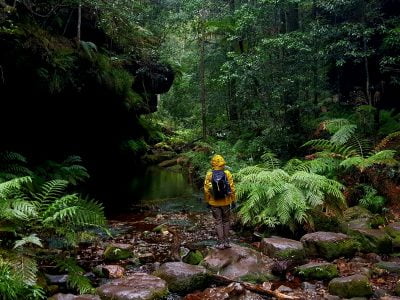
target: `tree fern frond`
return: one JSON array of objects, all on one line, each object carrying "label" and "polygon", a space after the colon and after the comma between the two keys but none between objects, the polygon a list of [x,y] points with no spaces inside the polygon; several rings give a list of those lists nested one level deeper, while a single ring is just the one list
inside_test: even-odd
[{"label": "tree fern frond", "polygon": [[43,246],[41,242],[39,237],[37,237],[37,233],[36,235],[35,233],[28,236],[24,237],[21,239],[15,242],[14,247],[14,249],[22,246],[29,243],[32,244],[36,245],[40,247],[44,247]]},{"label": "tree fern frond", "polygon": [[89,279],[84,276],[85,271],[79,266],[73,258],[69,258],[65,259],[57,259],[57,267],[62,271],[66,271],[68,274],[68,280],[67,282],[70,287],[76,289],[80,294],[91,293],[94,291]]},{"label": "tree fern frond", "polygon": [[273,170],[278,168],[281,166],[281,162],[276,156],[276,154],[269,152],[262,154],[261,158],[263,162],[261,165],[264,168],[268,170]]},{"label": "tree fern frond", "polygon": [[0,159],[4,162],[9,162],[13,161],[23,163],[27,163],[27,162],[26,158],[22,155],[18,153],[14,152],[6,151],[7,152],[2,152],[0,155]]},{"label": "tree fern frond", "polygon": [[332,135],[330,141],[336,145],[342,145],[346,144],[349,140],[354,134],[357,128],[357,126],[355,125],[349,124],[341,127]]},{"label": "tree fern frond", "polygon": [[82,163],[82,158],[80,156],[74,155],[70,155],[72,156],[68,156],[62,163],[64,165],[74,165]]},{"label": "tree fern frond", "polygon": [[333,119],[327,120],[323,122],[324,127],[329,133],[333,134],[340,130],[342,128],[349,125],[353,125],[349,122],[349,120],[341,118],[336,118],[338,119]]},{"label": "tree fern frond", "polygon": [[368,156],[368,155],[372,148],[372,144],[370,140],[361,138],[356,135],[353,135],[351,139],[349,139],[349,140],[346,145],[347,145],[356,151],[357,155],[364,157]]},{"label": "tree fern frond", "polygon": [[20,255],[16,256],[13,256],[11,261],[13,266],[14,270],[19,273],[23,280],[25,284],[32,286],[36,283],[37,275],[36,276],[38,269],[36,260],[33,259],[25,255]]},{"label": "tree fern frond", "polygon": [[11,203],[11,207],[14,217],[23,220],[28,220],[33,217],[37,217],[38,213],[37,208],[34,202],[22,200],[13,200]]}]

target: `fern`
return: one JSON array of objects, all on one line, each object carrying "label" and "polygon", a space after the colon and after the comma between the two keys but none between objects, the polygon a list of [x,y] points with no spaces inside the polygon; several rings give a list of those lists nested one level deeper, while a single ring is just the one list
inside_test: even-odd
[{"label": "fern", "polygon": [[[288,225],[293,230],[296,224],[302,224],[310,219],[309,212],[311,208],[322,205],[337,209],[345,207],[344,197],[340,190],[344,187],[340,183],[329,179],[321,175],[303,171],[296,171],[291,175],[280,168],[271,171],[258,167],[249,167],[239,171],[241,179],[237,186],[237,197],[241,203],[239,214],[244,223],[259,224],[263,224],[269,226],[274,226],[278,224]],[[251,169],[254,173],[249,173]]]},{"label": "fern", "polygon": [[357,126],[352,124],[348,124],[341,127],[333,134],[330,140],[333,144],[338,145],[342,145],[346,144],[349,140],[354,134],[356,130]]},{"label": "fern", "polygon": [[400,131],[396,131],[398,132],[394,132],[388,135],[377,144],[374,150],[377,151],[385,150],[387,149],[391,149],[400,150]]},{"label": "fern", "polygon": [[21,247],[24,245],[29,243],[32,244],[36,245],[40,247],[44,247],[43,246],[41,242],[39,237],[37,237],[37,234],[32,234],[30,235],[22,238],[22,239],[15,242],[14,249],[17,248]]},{"label": "fern", "polygon": [[77,290],[81,294],[89,293],[93,293],[94,289],[89,279],[84,276],[85,272],[76,262],[73,258],[69,258],[65,259],[57,259],[57,267],[62,271],[66,271],[68,274],[68,278],[67,282],[70,287]]},{"label": "fern", "polygon": [[280,167],[281,166],[281,162],[278,158],[277,159],[275,154],[270,152],[269,152],[262,154],[261,158],[263,162],[261,165],[264,168],[270,170],[276,169]]},{"label": "fern", "polygon": [[39,202],[44,204],[52,202],[61,197],[60,196],[64,193],[67,186],[68,186],[68,182],[64,180],[52,180],[47,182],[42,185],[39,192],[33,195],[35,199]]}]

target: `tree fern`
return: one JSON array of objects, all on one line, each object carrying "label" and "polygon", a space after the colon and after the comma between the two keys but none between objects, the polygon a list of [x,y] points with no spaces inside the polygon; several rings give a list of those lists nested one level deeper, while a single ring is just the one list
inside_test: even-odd
[{"label": "tree fern", "polygon": [[262,154],[261,158],[263,162],[261,165],[264,168],[270,170],[276,169],[280,167],[281,166],[281,162],[276,156],[276,154],[269,152]]},{"label": "tree fern", "polygon": [[384,138],[376,145],[374,150],[377,151],[379,151],[389,149],[400,150],[400,131],[396,131],[388,135]]},{"label": "tree fern", "polygon": [[34,199],[43,204],[47,204],[52,202],[60,198],[65,192],[65,190],[68,185],[68,181],[62,180],[52,180],[47,182],[45,182],[42,186],[41,184],[40,191],[38,192],[33,194]]},{"label": "tree fern", "polygon": [[[294,229],[295,224],[301,224],[308,221],[310,217],[309,212],[311,208],[321,205],[329,206],[330,208],[345,207],[344,197],[341,191],[342,185],[321,175],[311,173],[303,171],[296,171],[291,175],[280,168],[270,171],[258,167],[256,168],[245,168],[239,172],[241,179],[237,186],[237,196],[240,202],[240,207],[239,214],[244,223],[259,224],[263,224],[269,226],[274,226],[278,224],[284,224]],[[254,173],[249,174],[249,170],[253,170]]]}]

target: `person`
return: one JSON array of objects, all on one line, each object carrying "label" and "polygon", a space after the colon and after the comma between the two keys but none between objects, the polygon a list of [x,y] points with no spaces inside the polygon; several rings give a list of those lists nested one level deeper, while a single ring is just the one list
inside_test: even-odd
[{"label": "person", "polygon": [[[216,223],[216,230],[218,241],[216,247],[218,249],[223,249],[231,247],[229,240],[230,220],[230,206],[235,202],[235,188],[232,176],[229,170],[226,169],[226,163],[223,157],[217,154],[212,157],[211,162],[212,170],[208,171],[205,177],[204,186],[204,191],[205,201],[210,205],[212,213]],[[220,185],[222,191],[222,195],[217,193]],[[223,185],[217,184],[220,179]],[[227,185],[224,187],[224,182]]]}]

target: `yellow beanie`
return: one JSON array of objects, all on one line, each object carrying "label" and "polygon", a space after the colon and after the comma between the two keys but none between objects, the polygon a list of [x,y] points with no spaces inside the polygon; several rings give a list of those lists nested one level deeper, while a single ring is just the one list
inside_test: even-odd
[{"label": "yellow beanie", "polygon": [[218,155],[214,155],[211,160],[211,164],[213,168],[220,168],[224,167],[226,163],[223,157],[222,156],[217,154]]}]

